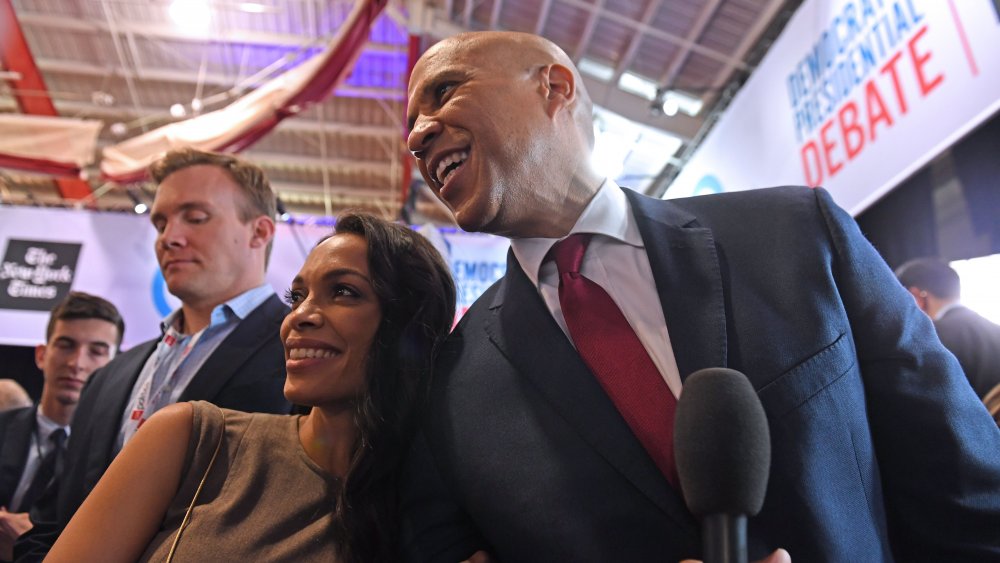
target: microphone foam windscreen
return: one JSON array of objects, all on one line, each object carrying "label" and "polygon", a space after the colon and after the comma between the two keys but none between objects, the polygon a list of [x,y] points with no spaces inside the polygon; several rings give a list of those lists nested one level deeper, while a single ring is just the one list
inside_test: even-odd
[{"label": "microphone foam windscreen", "polygon": [[755,515],[762,507],[767,486],[771,454],[768,424],[764,410],[749,380],[740,372],[724,368],[708,368],[695,372],[686,379],[676,410],[674,432],[675,458],[684,498],[691,512],[699,517],[714,514],[734,514]]}]

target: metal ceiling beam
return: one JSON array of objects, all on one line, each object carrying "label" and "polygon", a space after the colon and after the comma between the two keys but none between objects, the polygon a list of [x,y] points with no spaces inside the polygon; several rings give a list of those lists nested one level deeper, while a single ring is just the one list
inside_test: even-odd
[{"label": "metal ceiling beam", "polygon": [[274,168],[306,167],[319,169],[326,168],[340,174],[363,173],[380,176],[390,177],[390,171],[387,161],[375,160],[366,161],[353,159],[333,158],[320,159],[315,157],[281,153],[261,152],[250,149],[241,154],[259,164]]},{"label": "metal ceiling beam", "polygon": [[[129,121],[137,116],[151,116],[156,119],[173,120],[166,109],[145,107],[136,108],[126,107],[126,108],[103,106],[85,102],[55,99],[55,105],[60,114],[78,117],[92,117],[112,120]],[[394,141],[400,138],[400,132],[396,127],[358,124],[342,122],[331,122],[326,129],[333,136],[357,136],[376,137],[380,139]],[[314,133],[320,129],[318,122],[301,117],[284,120],[276,126],[275,132],[302,133]],[[17,108],[12,102],[0,98],[0,110],[12,111]]]},{"label": "metal ceiling beam", "polygon": [[[676,136],[687,142],[696,134],[700,126],[700,120],[681,114],[671,117],[653,115],[650,109],[650,101],[623,91],[615,85],[595,79],[587,75],[583,75],[584,82],[593,101],[609,110],[632,120]],[[444,20],[432,10],[425,10],[424,20],[419,31],[437,38],[449,37],[464,30],[452,22]],[[589,41],[596,23],[596,15],[597,11],[593,11],[591,19],[587,25],[588,29],[582,34],[577,50],[582,52]],[[597,0],[599,11],[604,4],[604,0]]]},{"label": "metal ceiling beam", "polygon": [[[19,18],[24,25],[36,26],[67,31],[98,33],[109,33],[116,32],[120,34],[131,33],[142,37],[196,43],[228,43],[285,47],[300,49],[312,46],[323,47],[326,41],[313,39],[308,40],[301,35],[243,30],[223,30],[210,36],[198,36],[181,32],[175,26],[157,23],[145,23],[125,21],[119,22],[117,26],[111,26],[107,22],[36,13],[24,12]],[[389,54],[402,56],[406,54],[405,46],[382,43],[367,43],[364,52]]]},{"label": "metal ceiling beam", "polygon": [[[701,129],[694,137],[694,141],[684,148],[677,161],[667,163],[647,189],[647,194],[656,197],[663,197],[670,185],[697,150],[699,145],[704,139],[727,108],[715,103],[716,99],[721,95],[723,86],[733,80],[732,73],[736,68],[726,65],[718,74],[709,93],[710,100],[706,100],[706,106],[713,106]],[[778,12],[785,4],[787,0],[772,0],[757,15],[752,27],[743,35],[743,39],[737,47],[737,52],[741,59],[746,57],[751,48],[761,40],[760,36],[773,22]],[[732,81],[731,86],[739,86],[738,82]],[[725,86],[726,91],[730,91],[730,86]],[[735,89],[727,93],[735,94]]]},{"label": "metal ceiling beam", "polygon": [[728,55],[696,43],[685,38],[641,23],[621,14],[605,10],[601,1],[593,5],[589,4],[583,0],[560,0],[564,3],[592,13],[592,17],[601,16],[620,24],[635,31],[649,35],[694,51],[707,57],[743,70],[751,70],[737,57]]},{"label": "metal ceiling beam", "polygon": [[[640,34],[634,34],[631,39],[615,70],[611,83],[617,83],[621,76],[629,67],[644,37]],[[659,10],[664,0],[650,0],[646,6],[640,20],[643,25],[648,25]]]},{"label": "metal ceiling beam", "polygon": [[583,74],[583,81],[594,103],[631,120],[657,129],[678,137],[685,142],[690,141],[700,128],[701,123],[699,119],[680,113],[671,117],[663,115],[654,115],[651,110],[651,101],[624,91],[611,84],[599,80]]},{"label": "metal ceiling beam", "polygon": [[[131,79],[194,84],[198,81],[199,75],[188,70],[157,68],[146,68],[141,71],[126,69],[112,65],[104,66],[75,61],[47,58],[38,58],[38,67],[47,72],[54,73],[91,76],[105,78],[111,76],[118,76]],[[401,88],[356,87],[342,84],[336,89],[337,93],[351,97],[356,97],[403,100],[406,92]],[[221,73],[205,72],[199,74],[203,83],[227,87],[232,87],[233,77]]]},{"label": "metal ceiling beam", "polygon": [[553,0],[543,0],[540,7],[539,12],[534,31],[535,35],[541,35],[547,21]]},{"label": "metal ceiling beam", "polygon": [[[397,199],[393,193],[387,190],[380,190],[365,188],[354,187],[345,185],[330,185],[330,192],[332,196],[349,196],[369,198],[386,198],[396,201]],[[310,183],[290,182],[279,182],[271,182],[272,188],[279,192],[296,194],[306,196],[313,196],[322,198],[324,194],[322,185]]]},{"label": "metal ceiling beam", "polygon": [[[53,117],[59,116],[56,108],[52,101],[44,80],[28,45],[20,23],[10,0],[0,0],[0,61],[3,67],[18,74],[18,78],[9,81],[14,90],[13,98],[19,110],[24,114]],[[88,184],[77,178],[55,178],[55,183],[62,197],[75,200],[85,198],[92,193]],[[30,96],[24,92],[31,92]]]},{"label": "metal ceiling beam", "polygon": [[489,29],[496,30],[498,25],[500,12],[503,5],[503,0],[493,0],[491,8],[490,18],[489,23]]},{"label": "metal ceiling beam", "polygon": [[786,0],[771,0],[759,13],[750,28],[744,33],[743,38],[736,50],[734,61],[740,60],[739,64],[727,63],[717,74],[710,93],[710,99],[714,101],[720,93],[720,89],[730,80],[732,72],[738,69],[749,72],[753,69],[741,61],[759,40],[761,35],[774,19],[778,12],[784,4]]},{"label": "metal ceiling beam", "polygon": [[594,6],[577,6],[588,10],[589,14],[587,22],[572,55],[573,60],[578,62],[583,56],[596,28],[597,22],[605,0],[598,0]]},{"label": "metal ceiling beam", "polygon": [[463,26],[467,29],[471,29],[471,20],[473,9],[473,0],[465,0],[465,3],[463,11]]},{"label": "metal ceiling beam", "polygon": [[[112,76],[118,76],[135,80],[143,80],[169,82],[184,84],[196,84],[200,76],[187,71],[170,69],[148,68],[140,72],[116,67],[108,67],[71,61],[42,58],[38,60],[38,67],[48,73],[98,77],[103,79]],[[341,84],[335,91],[337,96],[374,99],[385,99],[401,101],[405,98],[405,90],[392,88],[356,87]],[[206,72],[200,75],[203,83],[226,87],[232,86],[233,79],[222,74]],[[239,95],[233,94],[234,99]]]},{"label": "metal ceiling beam", "polygon": [[[132,74],[129,71],[129,60],[125,57],[124,48],[121,44],[121,39],[118,35],[117,30],[117,26],[110,8],[105,0],[101,0],[102,9],[106,17],[108,28],[111,32],[111,37],[114,49],[119,60],[120,68],[124,69],[123,76],[125,80],[131,103],[136,107],[141,106],[142,102],[138,94]],[[142,129],[145,131],[145,124]]]},{"label": "metal ceiling beam", "polygon": [[[17,73],[18,78],[9,78],[8,82],[14,90],[13,95],[18,108],[22,113],[33,115],[56,116],[57,112],[47,93],[48,89],[28,45],[18,18],[10,0],[0,0],[0,62],[5,69]],[[39,95],[27,94],[27,92],[36,93]]]},{"label": "metal ceiling beam", "polygon": [[437,39],[447,38],[470,30],[451,20],[451,2],[449,1],[443,10],[426,4],[424,0],[407,0],[412,18],[411,34],[420,35],[425,34]]},{"label": "metal ceiling beam", "polygon": [[[701,35],[720,5],[722,0],[709,0],[703,7],[701,11],[692,25],[686,37],[687,40],[696,41]],[[673,81],[686,61],[690,58],[691,51],[685,50],[677,54],[671,62],[667,69],[657,82],[662,86],[668,88],[672,86]]]},{"label": "metal ceiling beam", "polygon": [[300,184],[290,184],[278,182],[272,183],[272,187],[285,206],[306,206],[318,208],[324,208],[328,201],[337,211],[345,208],[368,207],[382,208],[397,211],[401,208],[402,204],[397,197],[383,194],[374,194],[350,188],[334,187],[334,191],[325,195],[320,185]]}]

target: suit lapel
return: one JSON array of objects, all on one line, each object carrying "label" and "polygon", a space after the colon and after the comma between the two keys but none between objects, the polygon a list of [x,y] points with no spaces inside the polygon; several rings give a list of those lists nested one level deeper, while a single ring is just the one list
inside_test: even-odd
[{"label": "suit lapel", "polygon": [[[92,413],[90,436],[94,438],[86,455],[89,461],[85,466],[93,469],[96,475],[88,475],[91,487],[95,484],[114,456],[112,454],[119,435],[121,420],[136,381],[146,362],[155,349],[159,339],[154,339],[138,345],[125,356],[117,365],[113,362],[91,377],[89,384],[97,385],[98,381],[94,376],[100,376],[99,387],[93,390],[99,394],[91,404],[102,405],[102,411]],[[70,443],[75,439],[71,434]],[[74,423],[74,429],[80,426]]]},{"label": "suit lapel", "polygon": [[661,305],[664,312],[671,344],[682,380],[695,371],[708,367],[727,367],[726,313],[720,264],[711,230],[699,226],[695,217],[667,201],[651,199],[626,189],[649,259]]},{"label": "suit lapel", "polygon": [[248,315],[206,360],[202,366],[179,397],[179,401],[202,400],[212,400],[245,362],[249,358],[259,349],[264,341],[271,338],[278,338],[278,329],[283,317],[282,310],[284,306],[278,296],[272,295]]},{"label": "suit lapel", "polygon": [[508,252],[507,272],[490,308],[494,312],[484,327],[490,339],[512,363],[521,375],[529,379],[551,405],[593,448],[628,480],[685,529],[693,531],[695,525],[681,499],[658,470],[615,407],[552,317],[536,289],[524,273],[513,254]]},{"label": "suit lapel", "polygon": [[0,451],[0,506],[9,506],[17,487],[27,459],[31,438],[34,433],[37,407],[20,409],[16,412],[11,414],[6,425],[3,447]]}]

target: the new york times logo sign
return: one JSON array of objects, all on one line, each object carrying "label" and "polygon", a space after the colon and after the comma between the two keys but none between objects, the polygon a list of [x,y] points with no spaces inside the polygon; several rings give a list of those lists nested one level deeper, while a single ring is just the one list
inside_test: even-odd
[{"label": "the new york times logo sign", "polygon": [[25,310],[48,311],[67,295],[71,287],[81,246],[80,244],[21,240],[11,239],[8,243],[0,269],[0,308]]}]

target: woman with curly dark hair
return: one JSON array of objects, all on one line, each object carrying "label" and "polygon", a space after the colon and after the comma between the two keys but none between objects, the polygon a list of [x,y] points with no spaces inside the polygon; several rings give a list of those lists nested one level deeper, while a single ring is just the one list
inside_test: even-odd
[{"label": "woman with curly dark hair", "polygon": [[67,527],[49,555],[49,560],[154,561],[170,560],[337,561],[354,563],[392,561],[396,548],[396,477],[414,431],[416,407],[427,387],[436,352],[447,335],[454,317],[455,287],[446,264],[428,241],[408,228],[360,213],[339,218],[335,234],[315,246],[287,293],[290,310],[281,327],[287,370],[285,394],[291,402],[312,407],[307,415],[289,416],[241,413],[202,402],[174,404],[153,416],[126,446]]}]

